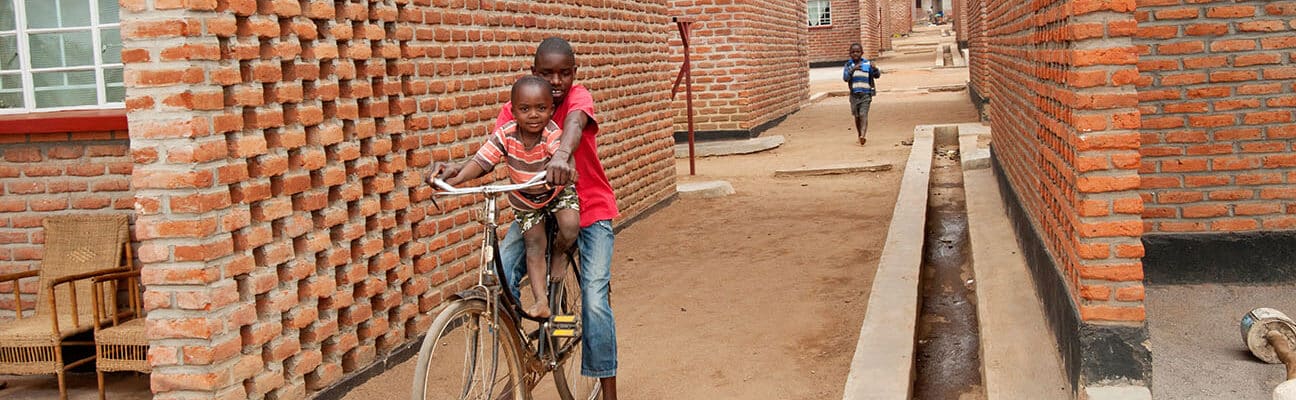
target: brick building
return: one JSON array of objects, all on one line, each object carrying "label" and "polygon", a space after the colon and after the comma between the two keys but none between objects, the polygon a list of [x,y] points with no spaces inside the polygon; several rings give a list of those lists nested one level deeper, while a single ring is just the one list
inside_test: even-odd
[{"label": "brick building", "polygon": [[[809,61],[805,3],[785,0],[736,1],[684,0],[671,0],[669,15],[693,18],[690,48],[693,81],[695,130],[699,138],[754,137],[798,109],[809,96],[809,79],[805,69]],[[685,97],[682,88],[672,104],[674,112],[674,128],[677,140],[684,140],[688,129]],[[672,65],[677,69],[684,62],[679,33],[671,33],[670,52]]]},{"label": "brick building", "polygon": [[[848,58],[846,50],[850,44],[858,42],[865,48],[865,57],[877,58],[881,51],[892,49],[892,39],[897,35],[907,34],[912,31],[914,14],[913,3],[908,0],[822,0],[808,2],[811,13],[809,35],[810,62],[812,67],[829,66],[837,66]],[[831,5],[831,25],[826,17],[818,21],[813,17],[814,11],[821,9],[816,5]]]},{"label": "brick building", "polygon": [[[864,4],[877,0],[812,0],[808,2],[809,8],[809,59],[811,66],[838,66],[848,58],[847,49],[852,43],[861,42],[861,30],[865,25],[862,19],[869,16],[861,11],[866,10]],[[822,12],[822,8],[830,8],[829,12]],[[824,14],[828,14],[829,18],[823,18]],[[815,13],[821,11],[820,15]]]},{"label": "brick building", "polygon": [[[25,86],[0,86],[0,158],[0,241],[0,273],[38,268],[43,237],[38,223],[46,215],[69,212],[131,213],[148,317],[152,389],[158,398],[299,398],[330,387],[419,337],[442,298],[467,282],[481,228],[471,221],[468,201],[441,202],[444,212],[432,207],[420,170],[437,161],[470,156],[488,131],[513,79],[528,72],[534,47],[542,38],[559,34],[571,40],[579,56],[578,81],[592,90],[601,118],[600,152],[626,220],[674,194],[670,84],[675,67],[666,56],[671,28],[666,1],[625,0],[561,3],[400,0],[193,0],[185,1],[105,0],[82,21],[66,18],[53,28],[83,32],[94,41],[71,41],[57,68],[85,70],[90,79],[81,92],[53,96],[44,86],[43,54],[23,53],[33,67],[15,73],[0,67],[0,78],[20,77]],[[0,21],[0,39],[37,40],[36,35]],[[76,61],[82,49],[103,42],[103,55]],[[45,11],[30,7],[19,21],[38,21]]]},{"label": "brick building", "polygon": [[1296,98],[1296,66],[1289,50],[1296,47],[1291,21],[1296,9],[1292,3],[1255,0],[1220,1],[1088,2],[1019,3],[971,0],[962,6],[971,54],[971,90],[987,109],[994,132],[993,157],[1026,251],[1074,388],[1094,394],[1109,386],[1149,386],[1151,362],[1144,311],[1144,285],[1215,282],[1271,282],[1296,280],[1295,268],[1286,252],[1296,240],[1291,228],[1296,227],[1296,157],[1291,156]]}]

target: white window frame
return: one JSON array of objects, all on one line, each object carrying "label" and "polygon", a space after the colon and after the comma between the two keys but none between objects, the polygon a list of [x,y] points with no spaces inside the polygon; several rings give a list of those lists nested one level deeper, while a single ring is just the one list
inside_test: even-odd
[{"label": "white window frame", "polygon": [[[807,0],[807,9],[808,13],[807,18],[807,23],[809,27],[821,27],[832,26],[831,17],[831,0]],[[826,11],[828,15],[827,22],[823,21],[823,15]],[[817,4],[821,5],[817,10],[815,6]],[[814,14],[820,14],[817,16]]]},{"label": "white window frame", "polygon": [[[11,71],[0,72],[2,76],[20,75],[24,105],[20,107],[0,108],[0,115],[58,111],[109,109],[124,109],[124,102],[107,102],[107,88],[104,75],[105,69],[123,67],[122,63],[104,63],[103,56],[102,30],[116,28],[120,33],[120,22],[101,24],[100,20],[98,0],[84,0],[89,6],[89,26],[27,29],[26,0],[0,0],[10,2],[15,15],[15,31],[0,31],[0,35],[7,36],[13,35],[16,39],[20,64],[17,72]],[[73,106],[36,108],[33,74],[47,72],[77,72],[79,71],[93,71],[95,75],[96,97],[96,104]],[[93,64],[67,67],[33,68],[29,45],[30,36],[34,34],[76,32],[84,32],[88,30],[91,33]]]}]

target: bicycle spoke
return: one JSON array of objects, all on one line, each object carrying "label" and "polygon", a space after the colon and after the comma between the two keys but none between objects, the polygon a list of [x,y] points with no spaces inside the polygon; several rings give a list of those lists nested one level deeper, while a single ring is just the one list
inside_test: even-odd
[{"label": "bicycle spoke", "polygon": [[507,349],[508,344],[498,337],[490,321],[483,316],[481,302],[475,302],[470,309],[462,310],[439,326],[435,325],[430,333],[437,336],[428,354],[420,353],[420,367],[421,385],[415,387],[415,399],[429,399],[492,400],[515,398],[520,368]]}]

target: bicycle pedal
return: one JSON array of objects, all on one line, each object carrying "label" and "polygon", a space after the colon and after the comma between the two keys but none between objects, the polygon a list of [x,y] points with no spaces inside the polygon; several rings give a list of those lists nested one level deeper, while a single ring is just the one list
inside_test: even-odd
[{"label": "bicycle pedal", "polygon": [[555,315],[550,318],[548,326],[551,336],[558,337],[575,337],[579,335],[580,327],[577,315]]}]

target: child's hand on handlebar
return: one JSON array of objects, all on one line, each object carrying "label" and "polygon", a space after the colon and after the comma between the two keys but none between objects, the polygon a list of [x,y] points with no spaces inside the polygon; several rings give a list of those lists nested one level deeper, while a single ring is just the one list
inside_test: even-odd
[{"label": "child's hand on handlebar", "polygon": [[452,164],[444,162],[435,162],[428,171],[425,180],[427,184],[435,186],[433,183],[433,179],[439,178],[443,180],[447,180],[457,175],[462,169],[461,165]]}]

